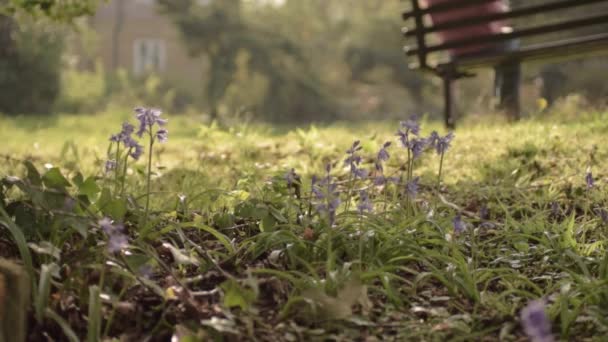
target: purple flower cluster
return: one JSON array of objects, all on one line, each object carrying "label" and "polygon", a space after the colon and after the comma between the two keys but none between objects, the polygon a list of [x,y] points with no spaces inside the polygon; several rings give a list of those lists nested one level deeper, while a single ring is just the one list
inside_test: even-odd
[{"label": "purple flower cluster", "polygon": [[532,342],[553,342],[554,340],[553,336],[551,333],[551,323],[545,311],[545,303],[541,300],[536,300],[529,303],[521,312],[521,321],[525,332]]},{"label": "purple flower cluster", "polygon": [[461,215],[459,214],[457,214],[452,221],[453,225],[454,234],[458,235],[459,234],[463,233],[466,229],[467,228],[465,223],[462,219]]},{"label": "purple flower cluster", "polygon": [[400,122],[401,127],[405,129],[406,135],[409,131],[410,132],[415,135],[419,135],[420,130],[420,126],[417,120],[417,116],[414,115],[408,119]]},{"label": "purple flower cluster", "polygon": [[358,211],[361,215],[365,212],[372,212],[373,210],[373,205],[369,197],[369,195],[367,191],[361,189],[359,197],[359,202],[357,206]]},{"label": "purple flower cluster", "polygon": [[376,164],[376,169],[379,171],[383,171],[383,163],[389,160],[390,156],[387,149],[392,145],[392,142],[388,141],[390,142],[385,142],[379,151],[378,150],[375,166]]},{"label": "purple flower cluster", "polygon": [[[420,126],[415,116],[414,116],[404,121],[400,121],[400,127],[397,132],[396,135],[401,143],[402,147],[410,149],[412,148],[412,140],[415,140],[415,138],[410,139],[410,133],[415,136],[418,136],[420,133]],[[420,142],[416,143],[419,144]]]},{"label": "purple flower cluster", "polygon": [[394,182],[396,183],[400,180],[396,177],[385,177],[383,173],[384,171],[384,163],[389,160],[390,156],[388,149],[393,143],[389,141],[384,143],[378,152],[375,162],[375,169],[379,173],[374,179],[374,185],[380,186],[385,184],[388,182]]},{"label": "purple flower cluster", "polygon": [[415,177],[406,184],[406,191],[408,195],[411,199],[415,199],[418,193],[419,187],[419,177]]},{"label": "purple flower cluster", "polygon": [[409,141],[407,148],[408,147],[409,148],[412,154],[412,156],[414,160],[419,158],[427,147],[428,145],[428,140],[424,138],[414,138]]},{"label": "purple flower cluster", "polygon": [[326,177],[318,181],[316,176],[313,176],[311,185],[312,193],[317,203],[316,206],[317,210],[321,213],[326,213],[329,218],[330,227],[334,225],[336,212],[341,203],[339,195],[337,183],[333,182],[330,174],[331,170],[331,165],[327,163],[326,170]]},{"label": "purple flower cluster", "polygon": [[115,159],[110,159],[105,162],[105,166],[104,166],[106,174],[116,169],[117,165],[117,163]]},{"label": "purple flower cluster", "polygon": [[287,183],[288,187],[291,187],[296,179],[297,176],[294,168],[291,168],[285,175],[284,177]]},{"label": "purple flower cluster", "polygon": [[[138,142],[131,137],[134,131],[134,126],[127,122],[122,124],[122,130],[118,134],[114,134],[110,136],[110,141],[118,143],[122,143],[128,150],[129,155],[134,159],[137,160],[140,158],[143,153],[143,146],[138,143]],[[108,169],[109,164],[106,161],[106,171],[110,170],[112,169]]]},{"label": "purple flower cluster", "polygon": [[[160,109],[137,107],[139,108],[135,108],[136,118],[139,122],[139,126],[138,130],[136,134],[141,138],[145,132],[152,132],[152,127],[156,124],[161,127],[165,125],[168,121],[168,120],[161,118],[162,112]],[[156,132],[156,137],[162,142],[166,141],[168,133],[167,129],[159,129],[157,133]]]},{"label": "purple flower cluster", "polygon": [[594,179],[592,174],[591,171],[587,171],[585,178],[587,188],[590,189],[594,187]]},{"label": "purple flower cluster", "polygon": [[359,168],[362,158],[358,153],[362,148],[358,139],[352,145],[346,152],[347,153],[347,157],[344,162],[344,165],[350,167],[350,173],[356,178],[362,179],[366,178],[368,174],[365,169]]},{"label": "purple flower cluster", "polygon": [[128,245],[128,240],[127,236],[123,232],[125,227],[121,224],[116,224],[110,219],[105,217],[97,222],[100,227],[108,237],[108,251],[111,253],[115,253],[125,249]]},{"label": "purple flower cluster", "polygon": [[449,149],[452,139],[453,141],[454,136],[453,132],[449,132],[446,136],[442,137],[440,137],[436,132],[432,132],[434,133],[431,133],[431,140],[432,138],[430,145],[435,148],[436,151],[438,155],[442,155]]},{"label": "purple flower cluster", "polygon": [[[144,149],[132,136],[135,131],[135,127],[131,124],[126,122],[122,124],[122,129],[119,133],[111,135],[110,141],[123,144],[127,150],[128,155],[137,161],[142,156]],[[136,135],[141,138],[145,132],[152,132],[153,125],[163,126],[169,121],[160,117],[162,112],[157,109],[136,108],[135,111],[137,120],[139,121],[139,127]],[[162,143],[166,142],[168,139],[168,130],[165,128],[159,128],[152,137]],[[116,163],[109,160],[106,164],[106,172],[116,169]]]},{"label": "purple flower cluster", "polygon": [[[420,131],[420,126],[413,117],[409,119],[401,122],[401,127],[396,134],[403,147],[409,149],[412,154],[413,159],[418,159],[426,149],[430,147],[435,149],[439,155],[443,154],[449,149],[451,141],[452,141],[455,135],[451,132],[446,135],[447,136],[442,137],[435,131],[432,132],[428,138],[419,137]],[[410,137],[410,134],[411,134],[418,137]]]},{"label": "purple flower cluster", "polygon": [[115,134],[111,135],[110,141],[126,143],[131,137],[134,131],[134,126],[127,122],[122,123],[122,131],[117,134]]}]

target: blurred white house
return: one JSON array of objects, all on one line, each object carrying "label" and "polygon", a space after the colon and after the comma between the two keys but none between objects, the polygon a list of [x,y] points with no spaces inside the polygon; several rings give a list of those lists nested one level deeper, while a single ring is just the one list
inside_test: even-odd
[{"label": "blurred white house", "polygon": [[98,36],[100,57],[105,70],[125,69],[135,75],[142,75],[149,72],[153,72],[181,87],[201,87],[203,82],[202,78],[204,65],[201,57],[194,58],[190,56],[177,28],[171,21],[169,17],[160,14],[154,0],[112,0],[102,4],[94,17],[90,19],[91,26]]}]

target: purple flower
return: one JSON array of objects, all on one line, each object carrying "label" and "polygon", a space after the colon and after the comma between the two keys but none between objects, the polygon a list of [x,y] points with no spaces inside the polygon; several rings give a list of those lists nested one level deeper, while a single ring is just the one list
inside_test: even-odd
[{"label": "purple flower", "polygon": [[128,246],[128,240],[127,235],[123,234],[124,226],[121,224],[116,224],[110,219],[105,217],[97,222],[100,227],[108,237],[108,252],[113,253],[118,252],[124,249]]},{"label": "purple flower", "polygon": [[344,161],[344,165],[350,165],[350,173],[357,178],[367,178],[367,171],[363,170],[358,167],[361,162],[362,158],[356,153],[362,149],[359,139],[352,144],[352,146],[346,152],[348,156]]},{"label": "purple flower", "polygon": [[551,214],[553,217],[557,217],[559,214],[560,208],[558,202],[555,201],[551,203]]},{"label": "purple flower", "polygon": [[351,169],[352,172],[354,166],[355,169],[356,167],[356,166],[360,164],[361,160],[362,160],[361,157],[355,154],[351,155],[350,155],[345,159],[344,164],[345,165],[350,165]]},{"label": "purple flower", "polygon": [[401,143],[402,147],[407,148],[408,148],[409,144],[409,135],[407,131],[403,131],[400,129],[399,128],[396,134],[396,135]]},{"label": "purple flower", "polygon": [[108,251],[111,253],[115,253],[123,250],[128,247],[128,239],[125,234],[117,233],[116,234],[110,235],[108,241]]},{"label": "purple flower", "polygon": [[377,155],[377,160],[382,162],[387,161],[390,157],[389,153],[388,153],[387,149],[391,144],[391,142],[386,142],[383,146],[379,151]]},{"label": "purple flower", "polygon": [[312,181],[312,194],[317,201],[316,208],[321,213],[326,213],[329,218],[329,223],[331,227],[334,224],[336,211],[341,202],[339,196],[338,187],[337,183],[332,182],[332,178],[329,172],[331,171],[331,165],[326,166],[327,176],[320,181],[317,181],[317,177],[313,176]]},{"label": "purple flower", "polygon": [[369,198],[367,191],[363,190],[361,192],[360,190],[359,202],[357,206],[358,211],[361,215],[365,212],[372,212],[373,210],[373,205]]},{"label": "purple flower", "polygon": [[386,184],[390,182],[394,183],[396,184],[400,182],[399,177],[386,177],[382,175],[375,177],[374,181],[374,185],[379,186]]},{"label": "purple flower", "polygon": [[352,145],[346,152],[348,154],[353,154],[356,152],[361,150],[362,148],[362,146],[360,146],[360,140],[356,140]]},{"label": "purple flower", "polygon": [[151,279],[154,273],[154,268],[152,265],[148,264],[144,264],[138,268],[138,274],[143,278],[147,279]]},{"label": "purple flower", "polygon": [[358,168],[356,170],[355,168],[353,175],[354,173],[355,178],[363,179],[367,178],[368,174],[368,171],[364,169]]},{"label": "purple flower", "polygon": [[532,342],[553,342],[554,339],[551,333],[551,323],[545,311],[545,303],[541,300],[536,300],[529,303],[521,312],[521,321],[525,332]]},{"label": "purple flower", "polygon": [[130,153],[130,155],[133,159],[138,160],[141,156],[143,153],[143,146],[136,143],[133,147],[133,149]]},{"label": "purple flower", "polygon": [[465,231],[467,227],[466,226],[465,222],[462,219],[461,215],[459,214],[455,216],[452,223],[453,223],[453,227],[454,231],[455,234],[459,234]]},{"label": "purple flower", "polygon": [[135,128],[133,125],[128,122],[124,122],[122,125],[122,132],[125,136],[129,136],[134,133]]},{"label": "purple flower", "polygon": [[406,185],[406,191],[409,197],[413,199],[415,199],[418,193],[419,187],[419,177],[415,177],[415,178],[409,181]]},{"label": "purple flower", "polygon": [[484,220],[488,220],[490,217],[489,211],[487,206],[486,205],[482,205],[480,209],[480,213],[479,214],[481,219]]},{"label": "purple flower", "polygon": [[437,131],[432,131],[428,139],[429,145],[430,146],[434,148],[435,147],[440,138],[440,137]]},{"label": "purple flower", "polygon": [[150,109],[145,108],[139,107],[135,109],[136,117],[139,122],[139,126],[138,130],[136,134],[141,137],[145,131],[151,132],[152,127],[156,124],[160,126],[164,126],[168,121],[168,120],[161,118],[162,110],[150,108]]},{"label": "purple flower", "polygon": [[160,129],[156,132],[156,137],[160,143],[165,143],[168,139],[168,130],[164,128]]},{"label": "purple flower", "polygon": [[419,123],[417,122],[417,118],[414,116],[404,121],[400,122],[401,127],[406,129],[406,133],[410,132],[415,135],[419,135],[420,127]]},{"label": "purple flower", "polygon": [[594,185],[594,180],[591,171],[587,171],[585,178],[587,188],[589,189],[593,187]]},{"label": "purple flower", "polygon": [[295,169],[293,168],[286,173],[284,177],[287,182],[288,187],[291,187],[296,177]]},{"label": "purple flower", "polygon": [[125,146],[130,150],[129,156],[130,155],[133,159],[137,160],[140,158],[143,153],[143,146],[141,145],[136,141],[130,137],[124,141]]},{"label": "purple flower", "polygon": [[449,132],[446,136],[439,138],[438,139],[435,145],[435,148],[437,152],[437,154],[441,155],[443,154],[449,149],[451,141],[453,140],[454,136],[453,132]]},{"label": "purple flower", "polygon": [[110,141],[115,142],[121,142],[126,143],[127,140],[131,138],[132,133],[134,132],[134,126],[127,122],[123,122],[121,131],[120,133],[111,135]]},{"label": "purple flower", "polygon": [[416,159],[420,157],[424,151],[427,146],[428,143],[426,139],[420,138],[418,139],[412,139],[409,143],[409,147],[412,153],[413,159]]},{"label": "purple flower", "polygon": [[105,166],[104,166],[106,174],[116,169],[117,164],[116,160],[112,159],[105,161]]},{"label": "purple flower", "polygon": [[98,224],[106,234],[108,234],[113,231],[115,230],[115,228],[112,223],[113,221],[109,218],[105,217],[98,221]]},{"label": "purple flower", "polygon": [[599,216],[604,224],[607,224],[608,222],[608,211],[605,209],[601,208],[597,208],[596,210],[595,208],[595,213]]}]

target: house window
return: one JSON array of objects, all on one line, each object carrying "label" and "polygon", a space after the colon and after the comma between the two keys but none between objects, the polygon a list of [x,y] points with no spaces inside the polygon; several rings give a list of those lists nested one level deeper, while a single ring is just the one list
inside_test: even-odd
[{"label": "house window", "polygon": [[149,72],[160,72],[164,71],[166,62],[166,50],[165,41],[158,39],[138,39],[134,41],[133,50],[134,62],[133,69],[135,74],[140,75]]}]

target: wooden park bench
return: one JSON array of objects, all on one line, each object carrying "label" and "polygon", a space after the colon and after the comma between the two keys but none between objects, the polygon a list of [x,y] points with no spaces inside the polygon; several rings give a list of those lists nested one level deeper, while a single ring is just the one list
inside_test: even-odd
[{"label": "wooden park bench", "polygon": [[[415,62],[410,64],[410,68],[428,71],[442,78],[444,87],[444,114],[445,124],[449,127],[454,127],[454,103],[452,83],[456,79],[474,76],[475,69],[495,66],[504,63],[518,63],[531,60],[543,61],[584,56],[588,56],[595,53],[608,51],[608,12],[602,9],[608,8],[608,0],[548,0],[540,4],[529,4],[524,7],[499,12],[466,17],[434,24],[430,21],[430,16],[471,7],[495,2],[497,0],[453,0],[425,7],[420,0],[411,0],[411,9],[403,13],[403,19],[412,25],[403,29],[404,35],[413,40],[414,45],[405,47],[407,56],[416,58]],[[432,34],[498,22],[517,21],[516,28],[505,29],[498,33],[466,37],[461,39],[444,41],[433,39]],[[458,58],[453,60],[441,58],[446,52],[473,46],[499,44],[521,39],[522,43],[515,49],[502,51],[496,48],[492,52]],[[550,19],[548,23],[539,23],[534,17],[541,14]],[[574,14],[576,9],[577,17],[563,15]],[[561,35],[572,38],[555,38]]]}]

